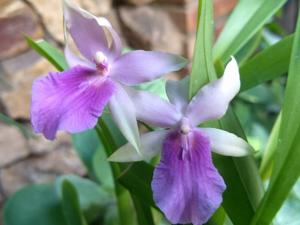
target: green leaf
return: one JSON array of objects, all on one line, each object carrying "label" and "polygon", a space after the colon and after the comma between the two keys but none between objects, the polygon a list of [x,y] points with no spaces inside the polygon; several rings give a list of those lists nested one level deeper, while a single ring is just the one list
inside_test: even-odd
[{"label": "green leaf", "polygon": [[275,219],[276,223],[274,224],[279,225],[298,225],[300,220],[300,213],[299,215],[300,207],[300,181],[298,180],[296,184],[286,200],[284,204],[278,213]]},{"label": "green leaf", "polygon": [[235,55],[236,60],[239,62],[239,65],[242,65],[255,51],[258,47],[261,41],[262,37],[262,31],[260,31],[246,43]]},{"label": "green leaf", "polygon": [[241,92],[256,86],[262,83],[276,78],[284,74],[288,71],[293,40],[294,40],[294,36],[292,35],[285,38],[279,42],[272,46],[262,51],[250,60],[245,63],[245,64],[241,66],[240,70],[241,80]]},{"label": "green leaf", "polygon": [[261,84],[239,94],[239,99],[241,99],[246,102],[254,104],[267,104],[274,101],[274,97],[270,91],[270,87],[265,84]]},{"label": "green leaf", "polygon": [[102,187],[98,185],[94,182],[90,180],[86,179],[73,175],[66,175],[58,178],[55,183],[56,189],[59,195],[62,199],[62,192],[63,182],[67,181],[72,184],[76,191],[78,197],[80,208],[88,222],[91,222],[101,215],[104,215],[108,206],[113,204],[114,200],[113,196],[102,188]]},{"label": "green leaf", "polygon": [[60,71],[64,70],[68,68],[66,61],[63,54],[50,44],[44,40],[38,40],[36,41],[30,38],[31,37],[26,37],[26,40],[29,46],[35,50],[38,53],[45,58]]},{"label": "green leaf", "polygon": [[87,224],[81,211],[78,196],[75,187],[69,182],[70,181],[64,180],[62,184],[62,206],[64,215],[68,225],[87,225]]},{"label": "green leaf", "polygon": [[205,225],[223,225],[225,221],[226,215],[226,213],[223,207],[220,207],[214,214],[210,219]]},{"label": "green leaf", "polygon": [[60,201],[54,190],[54,186],[51,184],[39,184],[35,185],[28,186],[24,188],[12,195],[6,203],[4,209],[4,225],[30,225],[34,224],[45,225],[67,225],[62,212],[61,208]]},{"label": "green leaf", "polygon": [[295,38],[293,44],[291,59],[289,68],[288,77],[282,111],[282,115],[280,128],[272,175],[269,187],[259,207],[251,224],[264,225],[270,224],[275,215],[278,211],[295,183],[299,177],[300,173],[300,165],[299,161],[300,153],[300,122],[299,118],[300,112],[300,88],[299,90],[300,82],[300,59],[299,55],[300,49],[300,14],[299,12]]},{"label": "green leaf", "polygon": [[135,163],[134,163],[126,170],[119,176],[118,181],[127,189],[148,204],[156,208],[156,206],[154,202],[152,197],[151,184],[152,179],[153,171],[154,168],[150,165],[144,162],[137,162]]},{"label": "green leaf", "polygon": [[136,86],[136,89],[139,90],[147,91],[154,94],[155,95],[160,96],[162,98],[167,99],[166,91],[165,87],[166,83],[166,79],[164,78],[159,78],[161,79],[156,79],[156,80],[140,84],[141,85]]},{"label": "green leaf", "polygon": [[[121,224],[132,224],[134,225],[134,220],[133,216],[134,216],[131,205],[131,198],[128,191],[121,186],[118,182],[116,182],[117,177],[121,174],[121,170],[120,166],[116,163],[110,163],[111,168],[115,183],[114,184],[115,188],[115,192],[117,200],[118,212],[120,223]],[[114,139],[118,136],[113,136],[111,132],[111,128],[109,121],[105,120],[104,118],[100,118],[99,123],[96,127],[96,130],[99,138],[103,144],[107,156],[108,156],[114,152],[118,147],[118,145],[116,139]]]},{"label": "green leaf", "polygon": [[263,156],[262,161],[260,167],[260,173],[263,180],[267,180],[269,177],[271,173],[272,168],[274,159],[274,155],[276,151],[280,128],[281,120],[281,113],[280,113],[273,127],[265,150]]},{"label": "green leaf", "polygon": [[92,161],[93,170],[96,177],[103,187],[105,189],[110,192],[114,190],[114,183],[113,176],[111,168],[107,159],[107,155],[106,154],[103,146],[101,145],[97,150],[93,156]]},{"label": "green leaf", "polygon": [[249,1],[245,0],[243,1],[239,1],[238,5],[235,8],[227,22],[214,47],[214,60],[216,61],[220,60],[224,62],[229,61],[230,56],[236,54],[263,26],[278,10],[288,0],[253,0]]},{"label": "green leaf", "polygon": [[200,88],[210,80],[214,79],[216,76],[214,68],[212,63],[212,44],[213,24],[212,13],[213,15],[212,8],[212,0],[199,0],[198,17],[198,22],[197,33],[194,51],[193,61],[192,68],[190,76],[189,91],[189,95],[191,99],[197,92]]},{"label": "green leaf", "polygon": [[75,149],[80,158],[83,162],[88,170],[89,174],[93,176],[94,175],[93,166],[93,162],[92,162],[94,154],[95,154],[96,150],[100,148],[101,144],[98,138],[97,134],[95,130],[89,130],[80,133],[72,134],[72,142]]},{"label": "green leaf", "polygon": [[132,192],[131,195],[136,212],[137,216],[138,224],[141,225],[154,225],[154,223],[150,206],[145,202],[143,201],[145,200],[140,198],[136,197]]}]

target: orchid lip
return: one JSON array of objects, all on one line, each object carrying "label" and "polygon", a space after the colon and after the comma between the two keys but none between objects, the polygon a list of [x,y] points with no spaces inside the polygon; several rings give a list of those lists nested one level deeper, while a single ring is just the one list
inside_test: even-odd
[{"label": "orchid lip", "polygon": [[97,51],[94,57],[94,61],[96,65],[97,71],[98,71],[100,75],[104,76],[108,74],[109,70],[109,64],[107,58],[104,54],[103,52],[99,51]]}]

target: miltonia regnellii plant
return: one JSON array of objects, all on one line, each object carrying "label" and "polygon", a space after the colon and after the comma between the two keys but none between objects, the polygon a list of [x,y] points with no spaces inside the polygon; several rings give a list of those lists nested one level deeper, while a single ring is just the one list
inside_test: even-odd
[{"label": "miltonia regnellii plant", "polygon": [[[186,65],[186,59],[172,54],[154,51],[130,51],[123,54],[120,38],[108,20],[103,17],[97,17],[65,0],[64,7],[65,49],[63,54],[45,41],[35,41],[29,38],[28,43],[40,54],[48,59],[60,72],[52,72],[34,81],[32,92],[31,119],[34,130],[52,141],[59,130],[71,133],[75,149],[87,169],[87,177],[64,176],[58,178],[54,184],[39,184],[28,187],[13,195],[4,208],[4,225],[58,224],[65,225],[119,224],[124,225],[159,225],[182,223],[228,225],[270,225],[299,176],[300,167],[299,160],[299,115],[300,81],[299,77],[300,27],[298,23],[295,35],[284,37],[281,31],[276,34],[277,26],[264,26],[288,0],[269,1],[263,0],[239,1],[221,33],[213,46],[213,0],[199,0],[199,11],[197,33],[190,75],[179,81],[167,81],[166,86],[160,78],[149,85],[143,82],[154,80],[167,73],[178,70]],[[286,211],[279,213],[283,225],[288,223],[287,218],[296,218],[298,214],[288,217]],[[273,80],[286,72],[288,75],[285,98],[282,93],[286,79]],[[269,45],[268,38],[270,33],[277,35],[278,43]],[[282,105],[281,111],[271,132],[275,108],[279,110]],[[292,204],[288,203],[289,215],[293,212],[290,207],[298,204],[293,194]],[[261,129],[270,135],[268,143],[260,133]],[[273,95],[275,91],[277,101],[267,98],[264,94]],[[146,131],[140,135],[137,119]],[[250,142],[257,150],[252,155],[252,149],[246,140],[250,137]],[[168,99],[158,97],[166,91]],[[149,86],[154,91],[156,95],[150,94]],[[253,86],[259,89],[247,92]],[[158,3],[149,7],[157,7]],[[235,98],[234,105],[230,102]],[[236,97],[241,92],[246,92]]]}]

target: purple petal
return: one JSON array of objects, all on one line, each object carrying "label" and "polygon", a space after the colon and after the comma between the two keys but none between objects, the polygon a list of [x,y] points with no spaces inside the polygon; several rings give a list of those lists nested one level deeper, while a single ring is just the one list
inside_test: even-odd
[{"label": "purple petal", "polygon": [[77,66],[61,73],[57,72],[50,73],[49,75],[38,79],[34,81],[32,92],[31,121],[35,132],[44,134],[46,138],[54,140],[57,130],[64,130],[73,133],[82,131],[94,127],[105,106],[114,92],[115,88],[114,84],[111,80],[103,79],[94,75],[95,71],[85,67]]},{"label": "purple petal", "polygon": [[178,110],[182,112],[185,111],[186,108],[188,104],[189,100],[188,92],[189,88],[189,78],[187,75],[186,77],[179,81],[168,80],[166,84],[166,92],[169,99],[171,103],[175,105]]},{"label": "purple petal", "polygon": [[78,49],[82,54],[84,56],[92,62],[97,51],[102,51],[106,56],[109,52],[109,48],[103,26],[98,23],[97,18],[92,15],[84,10],[72,4],[69,0],[65,0],[64,14],[66,26],[72,37]]},{"label": "purple petal", "polygon": [[134,105],[132,101],[126,92],[121,85],[118,84],[117,87],[116,92],[109,102],[109,105],[110,111],[114,120],[118,126],[120,130],[129,142],[133,145],[135,149],[139,152],[140,146],[140,138],[137,124],[135,112]]},{"label": "purple petal", "polygon": [[234,58],[233,57],[226,67],[224,74],[221,78],[206,85],[202,88],[192,100],[188,106],[186,112],[186,117],[188,117],[193,125],[196,126],[202,122],[209,120],[218,119],[222,117],[226,113],[228,106],[230,102],[235,96],[238,92],[240,87],[240,80],[238,66]]},{"label": "purple petal", "polygon": [[155,202],[173,224],[178,224],[192,223],[195,225],[200,225],[206,222],[220,205],[222,201],[222,194],[226,187],[222,178],[214,166],[212,162],[209,140],[199,131],[194,130],[187,135],[182,135],[178,132],[174,132],[169,135],[164,142],[162,156],[161,160],[154,172],[152,184],[152,188]]},{"label": "purple petal", "polygon": [[137,119],[147,123],[154,126],[163,127],[174,127],[179,122],[181,118],[181,114],[176,110],[175,106],[171,104],[165,100],[159,97],[149,93],[145,91],[137,91],[131,88],[126,88],[127,92],[130,97],[133,101]]},{"label": "purple petal", "polygon": [[166,74],[170,72],[176,71],[182,68],[186,65],[187,61],[183,58],[172,54],[165,53],[152,51],[146,51],[139,50],[133,51],[123,55],[116,60],[111,70],[111,76],[124,84],[129,85],[134,85],[149,81],[155,79],[160,76]]}]

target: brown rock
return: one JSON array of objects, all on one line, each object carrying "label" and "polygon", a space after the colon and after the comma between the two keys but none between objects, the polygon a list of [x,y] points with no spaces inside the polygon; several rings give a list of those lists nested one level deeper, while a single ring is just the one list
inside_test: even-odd
[{"label": "brown rock", "polygon": [[184,5],[194,1],[196,0],[156,0],[160,3],[163,3],[167,5]]},{"label": "brown rock", "polygon": [[49,182],[53,181],[57,176],[64,174],[77,174],[81,176],[85,175],[86,171],[69,143],[64,142],[59,144],[55,148],[55,149],[46,154],[33,156],[2,169],[1,178],[2,186],[5,194],[9,195],[18,190],[24,186],[32,183]]},{"label": "brown rock", "polygon": [[148,4],[155,1],[156,0],[125,0],[125,2],[136,6],[140,6]]},{"label": "brown rock", "polygon": [[165,6],[163,7],[164,11],[168,12],[172,20],[175,25],[182,33],[187,34],[193,34],[196,32],[197,26],[198,3],[198,2],[199,1],[193,1],[183,6]]},{"label": "brown rock", "polygon": [[1,8],[6,6],[10,1],[11,0],[0,0],[0,6]]},{"label": "brown rock", "polygon": [[29,102],[30,97],[29,93],[29,89],[28,88],[22,89],[24,88],[20,89],[17,89],[13,91],[8,92],[1,95],[1,99],[5,108],[6,111],[12,119],[29,119],[30,101]]},{"label": "brown rock", "polygon": [[29,150],[25,138],[16,127],[6,125],[1,123],[0,126],[0,167],[2,167],[12,163],[23,158],[24,158],[29,155]]},{"label": "brown rock", "polygon": [[3,72],[4,70],[5,75],[9,82],[12,82],[17,75],[18,73],[19,75],[20,71],[26,70],[36,64],[41,58],[34,50],[31,49],[27,51],[12,58],[4,60],[1,61]]},{"label": "brown rock", "polygon": [[183,54],[183,56],[189,59],[192,59],[193,57],[194,49],[195,39],[196,39],[195,35],[190,35],[186,36],[184,43],[184,50],[185,50]]},{"label": "brown rock", "polygon": [[30,152],[34,155],[39,155],[51,152],[52,151],[59,149],[61,145],[70,145],[70,137],[67,133],[63,132],[59,132],[57,136],[59,136],[54,141],[50,141],[46,139],[43,135],[37,135],[30,139],[28,141]]},{"label": "brown rock", "polygon": [[153,49],[181,54],[182,50],[182,39],[181,35],[176,28],[169,17],[166,12],[157,7],[153,6],[130,7],[124,6],[126,7],[121,7],[120,12],[121,19],[124,24],[124,31],[127,37],[129,44],[134,48],[146,49],[147,50]]},{"label": "brown rock", "polygon": [[237,0],[214,0],[214,17],[217,18],[221,17],[226,16],[229,14],[236,4],[237,2]]},{"label": "brown rock", "polygon": [[[62,0],[28,0],[33,6],[37,11],[41,17],[45,26],[52,36],[57,40],[62,42],[64,41],[63,30],[63,15]],[[75,3],[83,8],[88,11],[98,16],[102,15],[106,15],[109,11],[111,7],[112,0],[74,0],[74,4]]]},{"label": "brown rock", "polygon": [[43,135],[36,135],[38,136],[34,136],[34,138],[29,139],[28,142],[29,148],[31,153],[37,155],[39,155],[47,153],[55,149],[55,147],[57,144],[56,142],[47,140]]},{"label": "brown rock", "polygon": [[1,101],[4,106],[7,113],[11,118],[17,119],[29,119],[30,106],[31,92],[32,83],[35,78],[42,75],[46,74],[51,71],[56,71],[45,59],[41,59],[35,64],[29,68],[19,72],[15,76],[10,83],[13,85],[13,89],[11,91],[3,93],[0,96]]},{"label": "brown rock", "polygon": [[6,58],[14,56],[19,53],[25,51],[28,47],[23,35],[25,34],[33,37],[34,38],[39,38],[43,36],[43,32],[37,17],[32,10],[21,1],[12,1],[1,8],[0,13],[0,41],[0,60]]},{"label": "brown rock", "polygon": [[[6,79],[7,79],[6,73],[1,64],[0,65],[0,92],[6,91],[10,89],[11,85],[9,83]],[[2,108],[0,105],[0,112],[2,112],[1,108]],[[0,104],[1,106],[1,102]]]},{"label": "brown rock", "polygon": [[113,27],[116,31],[120,37],[122,42],[122,46],[127,46],[127,41],[124,36],[123,34],[122,36],[123,32],[120,20],[119,19],[117,14],[117,10],[115,9],[113,10],[111,10],[106,16],[107,19],[109,20]]}]

